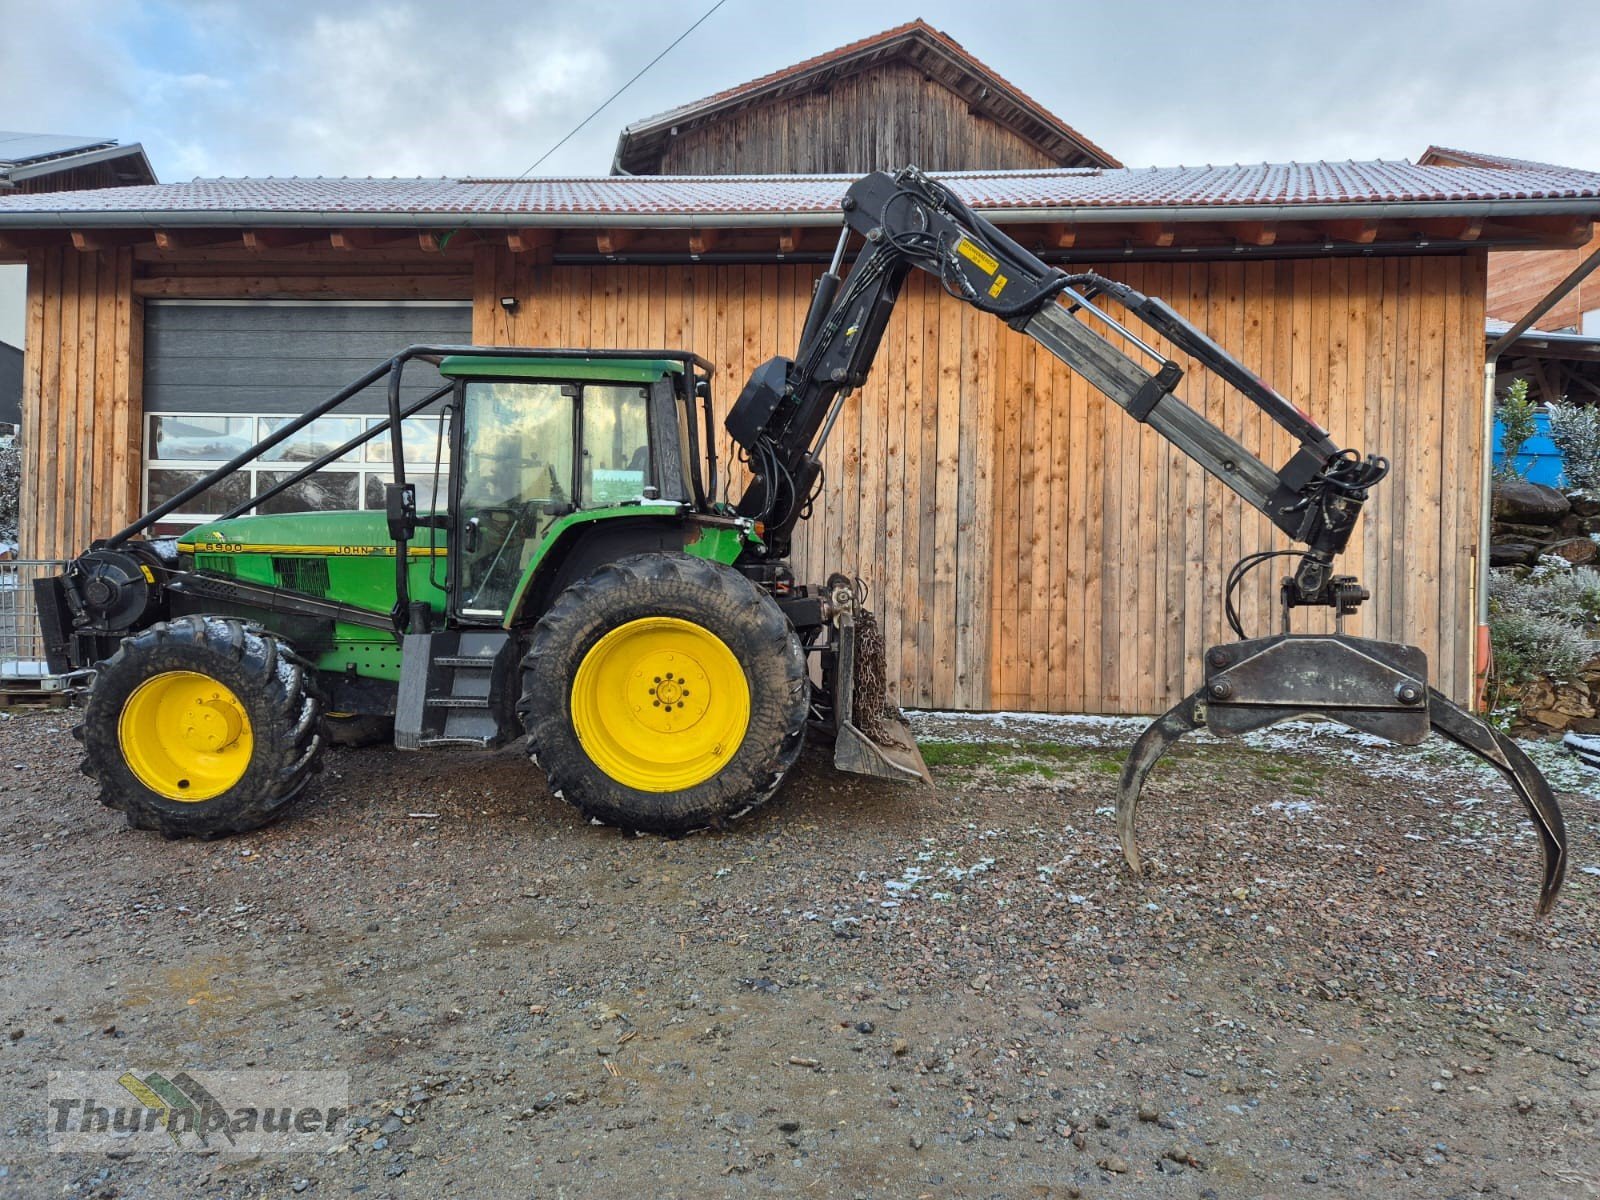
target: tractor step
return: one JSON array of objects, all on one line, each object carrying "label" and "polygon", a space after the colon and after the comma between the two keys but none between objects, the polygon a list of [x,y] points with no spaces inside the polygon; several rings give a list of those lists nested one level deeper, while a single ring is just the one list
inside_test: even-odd
[{"label": "tractor step", "polygon": [[444,630],[405,636],[394,735],[398,749],[418,750],[445,746],[490,749],[508,742],[520,733],[514,709],[518,678],[516,646],[506,631]]}]

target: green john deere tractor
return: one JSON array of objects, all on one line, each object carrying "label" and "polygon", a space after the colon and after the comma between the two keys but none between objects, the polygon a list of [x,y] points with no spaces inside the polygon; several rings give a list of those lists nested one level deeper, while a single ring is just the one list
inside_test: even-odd
[{"label": "green john deere tractor", "polygon": [[[224,516],[169,539],[120,536],[98,544],[40,589],[44,624],[58,670],[95,665],[81,735],[103,802],[126,813],[131,824],[173,836],[245,831],[268,820],[303,790],[324,744],[389,740],[402,749],[499,746],[524,734],[552,789],[596,820],[638,830],[677,833],[719,823],[770,796],[799,755],[810,722],[838,726],[840,765],[896,779],[926,777],[913,740],[881,702],[882,656],[862,670],[855,631],[870,622],[846,579],[822,588],[797,586],[783,561],[770,561],[762,522],[710,497],[718,469],[709,427],[711,365],[692,355],[669,352],[527,351],[413,347],[163,506],[170,510],[389,373],[395,398],[406,362],[432,361],[447,383],[240,507],[259,505],[430,405],[449,414],[429,487],[437,502],[419,512],[414,482],[390,484],[386,510]],[[856,717],[852,697],[859,677],[878,705]],[[851,680],[837,685],[842,650]]]},{"label": "green john deere tractor", "polygon": [[[1427,657],[1418,647],[1346,635],[1342,624],[1370,594],[1335,565],[1388,461],[1338,446],[1331,434],[1161,300],[1093,272],[1069,273],[1047,264],[920,170],[861,177],[841,199],[842,227],[831,264],[821,275],[793,358],[773,358],[753,371],[723,422],[750,471],[737,501],[717,497],[709,363],[686,352],[409,348],[72,562],[62,576],[40,581],[37,603],[53,669],[93,673],[82,730],[90,773],[133,824],[175,836],[244,830],[264,822],[302,791],[325,740],[390,735],[400,749],[498,745],[524,734],[552,789],[598,821],[671,834],[719,823],[770,796],[796,760],[809,726],[831,733],[837,767],[892,779],[928,778],[915,744],[885,698],[883,644],[848,577],[801,583],[788,566],[792,534],[821,493],[821,450],[847,398],[865,383],[907,275],[928,271],[951,297],[1008,323],[1204,468],[1300,548],[1247,554],[1227,575],[1225,612],[1238,639],[1206,650],[1200,687],[1151,724],[1133,746],[1117,792],[1118,829],[1127,862],[1139,870],[1134,824],[1142,784],[1164,751],[1196,727],[1233,737],[1294,717],[1326,718],[1407,745],[1437,733],[1500,770],[1524,804],[1544,851],[1541,910],[1553,903],[1567,867],[1565,826],[1550,786],[1516,744],[1427,685]],[[176,538],[142,537],[160,521],[355,394],[387,379],[387,418],[223,515]],[[381,512],[244,515],[377,436],[388,436],[395,475]],[[1297,449],[1275,468],[1184,402],[1175,389],[1193,368],[1210,372],[1293,438]],[[440,444],[425,509],[405,472],[405,419],[441,402],[449,411],[450,454]],[[1289,556],[1296,562],[1281,581],[1278,633],[1247,637],[1232,597],[1251,569]],[[402,371],[417,358],[436,364],[446,383],[403,405]],[[1334,633],[1290,631],[1297,610],[1331,610]],[[1144,333],[1113,317],[1098,301],[1118,305]]]}]

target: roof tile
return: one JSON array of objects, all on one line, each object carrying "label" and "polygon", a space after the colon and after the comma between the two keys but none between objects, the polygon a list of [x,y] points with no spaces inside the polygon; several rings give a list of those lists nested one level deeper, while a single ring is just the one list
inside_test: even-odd
[{"label": "roof tile", "polygon": [[[231,225],[253,214],[303,215],[309,224],[343,216],[391,214],[443,214],[548,217],[570,214],[628,217],[817,214],[833,212],[854,176],[602,177],[586,178],[473,179],[223,178],[151,186],[0,196],[0,219],[14,215],[127,214],[132,225],[156,225],[162,213],[218,213]],[[973,206],[986,211],[1145,208],[1202,209],[1210,207],[1402,202],[1600,200],[1600,173],[1540,165],[1512,168],[1418,166],[1408,162],[1350,162],[1123,169],[1077,169],[952,173],[940,177]]]}]

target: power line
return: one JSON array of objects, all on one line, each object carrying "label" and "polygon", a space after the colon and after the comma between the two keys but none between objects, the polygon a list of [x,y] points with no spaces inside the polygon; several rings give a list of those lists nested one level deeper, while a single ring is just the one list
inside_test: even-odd
[{"label": "power line", "polygon": [[600,105],[516,178],[524,178],[539,166],[653,67],[727,2],[727,0],[718,0],[705,13]]}]

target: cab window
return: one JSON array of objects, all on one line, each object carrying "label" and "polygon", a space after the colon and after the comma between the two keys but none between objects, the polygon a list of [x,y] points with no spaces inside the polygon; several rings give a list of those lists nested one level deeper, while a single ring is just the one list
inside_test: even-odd
[{"label": "cab window", "polygon": [[459,551],[456,555],[458,607],[465,615],[488,616],[503,614],[527,563],[552,522],[572,509],[576,388],[554,382],[472,382],[465,387],[460,470],[460,499],[456,519]]},{"label": "cab window", "polygon": [[640,498],[645,487],[654,483],[649,444],[647,393],[645,388],[617,385],[586,385],[582,392],[582,475],[578,501],[582,508],[605,507]]}]

